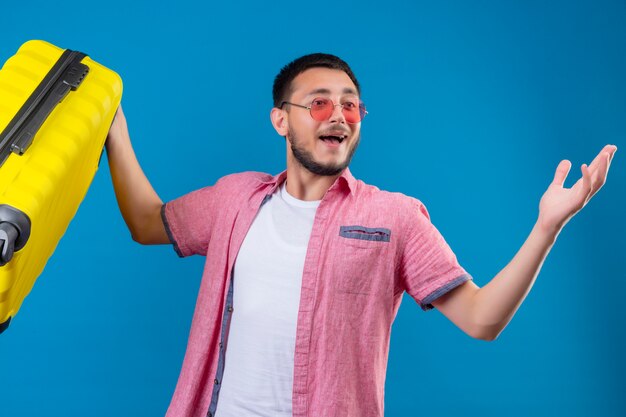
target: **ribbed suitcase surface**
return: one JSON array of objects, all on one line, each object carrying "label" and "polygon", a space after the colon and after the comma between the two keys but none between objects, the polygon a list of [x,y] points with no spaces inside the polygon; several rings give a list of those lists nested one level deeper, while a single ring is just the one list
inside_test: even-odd
[{"label": "ribbed suitcase surface", "polygon": [[[96,172],[106,136],[121,99],[122,83],[119,75],[85,56],[81,62],[88,67],[88,71],[78,86],[67,94],[43,122],[32,139],[27,147],[13,145],[0,168],[0,204],[14,208],[25,214],[30,221],[30,236],[23,247],[15,252],[11,260],[0,268],[0,332],[8,325],[8,321],[16,314],[76,212]],[[22,46],[15,55],[8,60],[0,71],[0,132],[9,130],[17,115],[65,51],[43,41],[29,41]],[[58,86],[70,89],[65,81]],[[0,210],[0,223],[5,221]]]}]

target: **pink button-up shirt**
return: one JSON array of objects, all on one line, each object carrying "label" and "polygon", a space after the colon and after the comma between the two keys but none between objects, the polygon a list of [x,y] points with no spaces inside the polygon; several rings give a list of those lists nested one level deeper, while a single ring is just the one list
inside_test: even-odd
[{"label": "pink button-up shirt", "polygon": [[[431,301],[472,278],[459,264],[454,254],[430,220],[426,209],[420,201],[402,194],[383,191],[354,178],[347,168],[325,194],[317,209],[304,264],[295,343],[292,411],[294,417],[348,417],[384,416],[384,390],[391,326],[400,304],[402,292],[407,291],[425,310],[432,308]],[[266,196],[271,195],[286,178],[286,171],[274,176],[253,171],[222,177],[215,185],[193,192],[164,205],[162,215],[171,240],[179,256],[203,255],[207,258],[194,314],[185,357],[175,392],[167,413],[168,417],[205,417],[218,401],[224,352],[222,346],[228,333],[228,319],[232,295],[229,291],[234,262],[245,236]]]}]

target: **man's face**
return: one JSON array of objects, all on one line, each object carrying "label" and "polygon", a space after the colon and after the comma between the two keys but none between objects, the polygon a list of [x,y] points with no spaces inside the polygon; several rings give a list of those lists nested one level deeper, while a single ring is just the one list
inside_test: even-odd
[{"label": "man's face", "polygon": [[[317,175],[331,176],[337,175],[348,166],[360,140],[360,123],[354,124],[347,124],[341,106],[336,105],[329,119],[322,121],[313,120],[308,109],[286,104],[284,108],[287,112],[286,118],[288,125],[287,139],[290,143],[288,150],[288,161],[292,158],[309,171]],[[288,101],[297,104],[309,107],[314,99],[319,97],[331,99],[334,104],[344,103],[348,100],[359,99],[356,87],[347,74],[343,71],[324,68],[313,68],[305,71],[297,76],[292,83],[292,94]],[[339,141],[332,137],[339,137]]]}]

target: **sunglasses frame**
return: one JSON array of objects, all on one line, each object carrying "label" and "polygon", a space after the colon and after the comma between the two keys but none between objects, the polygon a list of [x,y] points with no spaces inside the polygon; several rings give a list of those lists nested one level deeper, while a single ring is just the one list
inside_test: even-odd
[{"label": "sunglasses frame", "polygon": [[[309,110],[309,112],[312,118],[317,121],[324,121],[329,119],[332,115],[332,110],[327,117],[321,120],[318,119],[313,116],[312,109],[313,108],[312,103],[318,100],[327,100],[331,103],[333,110],[336,106],[340,106],[342,109],[342,114],[344,111],[344,104],[335,104],[331,99],[323,97],[316,97],[311,101],[311,105],[307,106],[285,101],[282,102],[279,108],[282,109],[285,104],[287,104]],[[355,122],[348,122],[346,117],[346,121],[349,124],[356,124],[361,122],[365,117],[368,113],[364,104],[360,99],[359,101],[359,113],[360,119]],[[346,116],[344,112],[344,118]]]}]

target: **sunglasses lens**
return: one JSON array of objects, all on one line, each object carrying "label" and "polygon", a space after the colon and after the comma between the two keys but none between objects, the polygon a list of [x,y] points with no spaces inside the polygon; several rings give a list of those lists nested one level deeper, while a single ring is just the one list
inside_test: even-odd
[{"label": "sunglasses lens", "polygon": [[361,119],[360,106],[360,102],[355,99],[351,100],[348,100],[342,103],[343,105],[343,113],[347,123],[352,124],[358,123]]},{"label": "sunglasses lens", "polygon": [[333,110],[333,106],[332,102],[328,99],[324,98],[315,98],[311,104],[311,108],[310,113],[314,120],[320,121],[324,121],[328,119],[331,115]]},{"label": "sunglasses lens", "polygon": [[[342,103],[342,111],[347,123],[351,124],[355,124],[360,122],[366,114],[365,105],[357,99],[351,99]],[[318,121],[325,121],[330,118],[334,110],[335,105],[330,99],[324,98],[317,98],[312,101],[310,112],[312,118]]]}]

